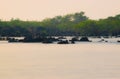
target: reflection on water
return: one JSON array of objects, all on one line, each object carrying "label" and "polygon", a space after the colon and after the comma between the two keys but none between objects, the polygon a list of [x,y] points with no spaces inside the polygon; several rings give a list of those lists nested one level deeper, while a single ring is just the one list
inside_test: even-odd
[{"label": "reflection on water", "polygon": [[66,45],[50,44],[30,43],[1,43],[0,46],[0,79],[120,79],[120,44],[114,43],[88,43],[72,44]]}]

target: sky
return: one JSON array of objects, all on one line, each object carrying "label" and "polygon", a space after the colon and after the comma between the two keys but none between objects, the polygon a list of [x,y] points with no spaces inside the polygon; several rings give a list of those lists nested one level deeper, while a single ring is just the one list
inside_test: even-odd
[{"label": "sky", "polygon": [[84,11],[86,16],[87,16],[91,19],[95,19],[106,18],[109,16],[114,16],[118,14],[120,14],[120,0],[0,0],[0,19],[5,20],[10,20],[12,18],[18,18],[22,20],[38,20],[40,21],[46,18],[51,18],[58,15],[63,15],[79,12]]}]

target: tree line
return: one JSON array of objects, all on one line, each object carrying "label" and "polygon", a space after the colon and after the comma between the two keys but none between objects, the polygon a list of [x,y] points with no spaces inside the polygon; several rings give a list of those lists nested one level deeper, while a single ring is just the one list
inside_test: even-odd
[{"label": "tree line", "polygon": [[111,16],[107,18],[103,19],[95,20],[90,19],[86,16],[85,16],[84,12],[77,12],[79,13],[70,14],[62,16],[57,16],[53,18],[47,18],[42,21],[23,21],[19,19],[12,19],[9,21],[4,21],[0,20],[0,36],[4,36],[8,37],[13,36],[22,36],[36,38],[42,36],[79,36],[77,35],[84,36],[115,36],[120,35],[120,15],[117,15],[113,17]]}]

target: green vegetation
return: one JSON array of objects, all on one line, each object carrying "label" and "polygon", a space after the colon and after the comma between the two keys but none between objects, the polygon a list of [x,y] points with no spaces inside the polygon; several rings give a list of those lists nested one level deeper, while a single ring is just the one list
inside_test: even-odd
[{"label": "green vegetation", "polygon": [[9,21],[4,21],[0,20],[0,36],[8,36],[6,37],[13,36],[21,36],[30,37],[34,38],[42,36],[55,36],[70,35],[75,35],[92,36],[115,36],[120,35],[120,15],[116,15],[115,17],[109,17],[105,19],[96,20],[92,20],[88,18],[88,17],[84,15],[84,12],[79,12],[81,13],[70,14],[63,16],[57,16],[53,18],[48,18],[40,22],[38,21],[22,21],[18,19],[12,19]]}]

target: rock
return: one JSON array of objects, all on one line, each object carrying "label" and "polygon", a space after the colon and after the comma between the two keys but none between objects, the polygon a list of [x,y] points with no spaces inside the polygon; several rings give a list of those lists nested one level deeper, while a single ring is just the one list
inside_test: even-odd
[{"label": "rock", "polygon": [[85,42],[90,42],[88,38],[89,37],[83,37],[79,40]]},{"label": "rock", "polygon": [[10,42],[19,42],[19,40],[14,38],[11,38],[7,41]]},{"label": "rock", "polygon": [[46,39],[41,42],[43,43],[53,43],[53,41],[49,39]]},{"label": "rock", "polygon": [[79,38],[78,37],[74,37],[70,40],[73,41],[79,41]]},{"label": "rock", "polygon": [[120,43],[120,40],[116,41]]},{"label": "rock", "polygon": [[71,43],[74,44],[75,44],[75,41],[71,40]]},{"label": "rock", "polygon": [[68,40],[62,40],[57,43],[59,44],[69,44]]}]

